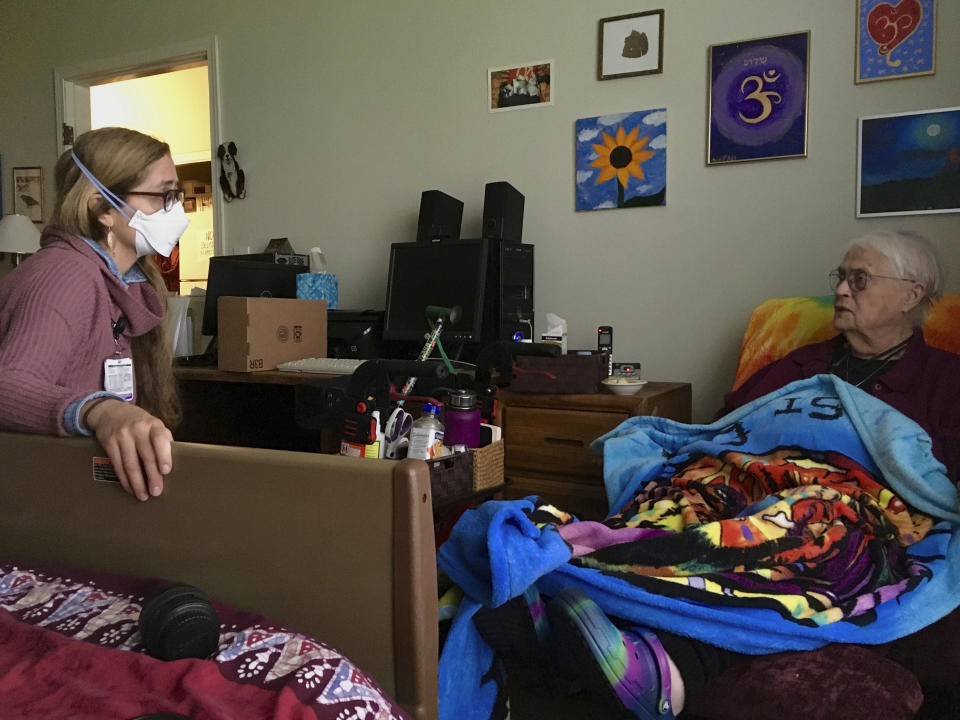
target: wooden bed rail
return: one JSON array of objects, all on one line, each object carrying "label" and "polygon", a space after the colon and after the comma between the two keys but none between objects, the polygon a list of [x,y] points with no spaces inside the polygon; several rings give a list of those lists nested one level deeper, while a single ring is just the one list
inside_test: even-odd
[{"label": "wooden bed rail", "polygon": [[174,445],[174,471],[168,476],[163,496],[141,503],[123,491],[117,483],[94,479],[102,451],[95,440],[0,433],[0,554],[9,561],[49,563],[120,574],[165,578],[194,584],[216,598],[241,609],[256,612],[335,647],[371,675],[418,720],[437,717],[437,588],[429,472],[423,461],[394,462],[295,452],[180,443]]}]

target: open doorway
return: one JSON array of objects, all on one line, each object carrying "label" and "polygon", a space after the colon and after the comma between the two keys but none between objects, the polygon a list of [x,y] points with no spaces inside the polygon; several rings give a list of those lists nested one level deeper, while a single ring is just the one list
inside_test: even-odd
[{"label": "open doorway", "polygon": [[130,57],[109,58],[85,65],[59,68],[55,71],[58,141],[61,152],[72,146],[73,138],[88,130],[106,126],[123,126],[149,134],[169,143],[186,195],[184,206],[192,223],[181,240],[176,257],[158,259],[169,290],[175,294],[189,295],[194,288],[205,287],[209,257],[218,254],[222,212],[213,180],[216,176],[212,148],[217,147],[220,138],[216,62],[216,39],[161,49]]}]

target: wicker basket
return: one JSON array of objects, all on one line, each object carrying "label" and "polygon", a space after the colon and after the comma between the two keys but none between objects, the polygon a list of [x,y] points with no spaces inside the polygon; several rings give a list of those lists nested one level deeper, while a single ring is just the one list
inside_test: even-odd
[{"label": "wicker basket", "polygon": [[504,444],[501,439],[486,446],[472,450],[470,454],[473,456],[472,489],[478,491],[504,484]]},{"label": "wicker basket", "polygon": [[504,458],[503,441],[500,440],[484,447],[427,461],[430,471],[432,497],[436,505],[441,505],[455,499],[469,497],[472,493],[503,484],[504,480]]}]

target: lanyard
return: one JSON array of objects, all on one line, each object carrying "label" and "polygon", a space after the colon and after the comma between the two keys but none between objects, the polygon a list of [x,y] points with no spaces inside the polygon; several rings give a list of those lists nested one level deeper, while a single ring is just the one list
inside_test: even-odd
[{"label": "lanyard", "polygon": [[111,326],[112,332],[115,343],[115,350],[114,354],[119,357],[121,354],[119,342],[119,337],[126,328],[127,326],[127,320],[125,315],[121,314],[116,321],[111,322]]}]

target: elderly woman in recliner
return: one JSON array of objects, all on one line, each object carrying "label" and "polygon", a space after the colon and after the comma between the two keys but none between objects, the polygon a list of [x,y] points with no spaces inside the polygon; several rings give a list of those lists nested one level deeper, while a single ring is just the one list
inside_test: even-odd
[{"label": "elderly woman in recliner", "polygon": [[877,397],[918,423],[933,438],[933,455],[947,466],[947,474],[955,483],[960,482],[960,356],[927,345],[920,329],[927,311],[941,295],[942,277],[934,250],[927,240],[911,232],[870,234],[853,241],[838,268],[829,274],[835,294],[834,326],[840,334],[829,340],[799,348],[784,358],[758,371],[735,391],[727,395],[719,417],[790,382],[822,373],[831,373]]}]

